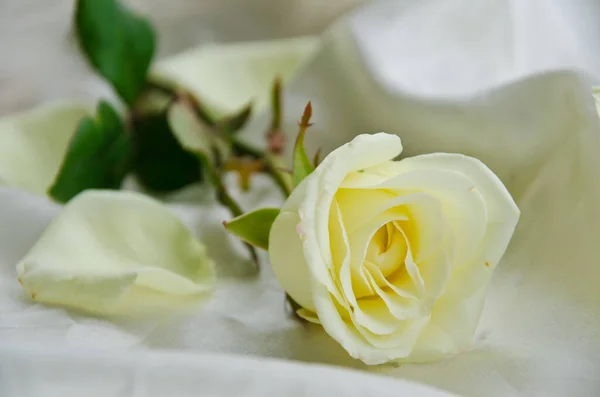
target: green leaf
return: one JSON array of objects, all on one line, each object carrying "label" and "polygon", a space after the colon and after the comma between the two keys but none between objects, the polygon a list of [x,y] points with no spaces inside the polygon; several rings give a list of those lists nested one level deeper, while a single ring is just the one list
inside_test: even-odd
[{"label": "green leaf", "polygon": [[182,148],[171,131],[167,118],[166,112],[155,114],[150,114],[134,119],[132,124],[134,145],[133,169],[137,179],[146,189],[160,193],[165,193],[180,189],[190,184],[200,181],[202,177],[202,173],[196,157]]},{"label": "green leaf", "polygon": [[294,187],[298,186],[302,180],[313,172],[315,168],[308,157],[304,147],[304,138],[306,131],[311,125],[309,122],[312,115],[312,107],[310,101],[306,106],[300,124],[299,122],[300,130],[295,143],[293,158],[293,173],[292,175]]},{"label": "green leaf", "polygon": [[96,118],[85,117],[79,124],[69,146],[58,174],[52,186],[48,189],[48,194],[59,202],[66,202],[84,190],[95,188],[118,189],[129,170],[132,147],[131,139],[117,113],[108,103],[101,101],[98,106]]},{"label": "green leaf", "polygon": [[115,90],[126,103],[131,106],[146,86],[146,78],[155,50],[155,34],[151,25],[146,19],[135,14],[115,0],[78,0],[75,13],[75,25],[80,46],[91,64],[105,79],[109,81]]},{"label": "green leaf", "polygon": [[280,212],[280,209],[274,208],[265,208],[241,215],[228,222],[224,222],[225,228],[232,234],[252,245],[268,251],[269,238],[269,234],[273,223]]}]

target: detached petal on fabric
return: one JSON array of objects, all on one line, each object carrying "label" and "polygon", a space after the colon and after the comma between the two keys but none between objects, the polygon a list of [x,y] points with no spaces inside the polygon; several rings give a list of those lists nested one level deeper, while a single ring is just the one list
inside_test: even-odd
[{"label": "detached petal on fabric", "polygon": [[152,74],[154,79],[188,89],[215,111],[232,112],[240,109],[249,101],[254,100],[256,110],[268,103],[270,88],[274,79],[279,76],[285,81],[294,75],[316,50],[318,39],[311,37],[298,38],[237,44],[219,45],[207,45],[159,62]]},{"label": "detached petal on fabric", "polygon": [[19,281],[32,299],[40,302],[70,306],[92,312],[109,314],[133,311],[137,313],[177,303],[187,302],[191,298],[212,288],[215,276],[212,261],[207,257],[205,248],[190,232],[175,215],[157,201],[138,193],[90,190],[74,198],[51,223],[38,241],[17,266]]},{"label": "detached petal on fabric", "polygon": [[82,118],[91,114],[93,109],[82,103],[61,101],[48,104],[32,110],[0,119],[0,183],[20,188],[37,194],[44,195],[56,176],[70,140]]}]

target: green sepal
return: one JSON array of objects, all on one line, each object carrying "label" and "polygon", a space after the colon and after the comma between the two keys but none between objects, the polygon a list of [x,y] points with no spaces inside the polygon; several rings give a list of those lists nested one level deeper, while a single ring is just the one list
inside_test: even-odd
[{"label": "green sepal", "polygon": [[305,178],[313,172],[315,168],[311,161],[307,156],[304,145],[304,139],[306,131],[312,124],[309,123],[312,113],[312,107],[310,101],[305,108],[301,121],[299,124],[300,128],[295,144],[293,155],[293,165],[292,178],[294,187],[298,186],[302,181]]},{"label": "green sepal", "polygon": [[246,213],[239,216],[230,221],[224,223],[225,228],[232,234],[251,245],[268,251],[269,241],[269,234],[273,223],[280,212],[280,209],[274,208],[265,208]]}]

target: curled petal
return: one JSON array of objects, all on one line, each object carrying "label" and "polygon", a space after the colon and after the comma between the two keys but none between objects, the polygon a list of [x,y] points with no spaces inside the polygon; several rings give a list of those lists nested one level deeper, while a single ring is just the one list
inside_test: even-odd
[{"label": "curled petal", "polygon": [[[480,317],[489,283],[494,269],[503,255],[511,238],[519,218],[520,213],[511,196],[498,178],[479,160],[456,154],[432,154],[405,159],[396,166],[406,169],[443,169],[460,173],[472,180],[485,204],[487,219],[485,234],[471,260],[454,267],[444,293],[435,303],[430,322],[419,339],[411,356],[406,361],[427,361],[441,358],[464,349],[471,342]],[[426,273],[430,269],[424,267]]]},{"label": "curled petal", "polygon": [[[351,316],[351,313],[340,313],[340,308],[335,303],[328,291],[322,285],[314,285],[313,289],[315,304],[320,321],[326,332],[339,342],[346,351],[353,357],[362,361],[368,365],[382,364],[400,357],[406,357],[410,352],[421,331],[427,322],[428,317],[405,324],[404,328],[388,336],[378,337],[363,328],[359,328],[354,324],[344,318]],[[386,348],[376,347],[376,344],[382,346],[386,344]]]},{"label": "curled petal", "polygon": [[[408,297],[404,296],[405,292],[396,287],[387,280],[383,276],[380,272],[378,267],[366,261],[365,265],[368,269],[367,276],[377,295],[386,305],[390,313],[399,320],[405,320],[405,319],[418,316],[420,313],[418,306],[418,301],[413,297]],[[387,290],[382,289],[377,283],[387,286]]]},{"label": "curled petal", "polygon": [[399,169],[404,161],[386,163],[393,164],[397,175],[384,182],[375,188],[394,189],[399,195],[406,192],[419,191],[429,194],[438,199],[443,209],[444,215],[448,220],[448,226],[453,229],[453,234],[456,238],[455,243],[455,263],[460,264],[465,263],[475,255],[486,233],[487,215],[486,203],[473,180],[462,173],[441,167],[435,168],[418,168],[406,170]]},{"label": "curled petal", "polygon": [[37,194],[44,195],[56,177],[68,147],[69,142],[81,120],[92,113],[92,108],[84,104],[75,102],[60,101],[48,104],[32,110],[0,119],[0,183],[20,188]]},{"label": "curled petal", "polygon": [[214,281],[213,263],[208,258],[204,247],[172,213],[155,200],[133,192],[96,191],[91,190],[81,194],[67,204],[62,211],[51,223],[34,246],[17,265],[19,281],[34,300],[47,303],[64,305],[99,313],[117,313],[132,310],[140,311],[195,296],[212,288]]},{"label": "curled petal", "polygon": [[[339,293],[330,275],[330,271],[334,269],[330,246],[329,223],[330,208],[336,192],[347,174],[378,164],[382,159],[387,160],[394,158],[402,152],[402,145],[400,140],[397,136],[381,133],[372,135],[360,135],[347,144],[337,149],[328,156],[311,175],[303,181],[297,190],[303,191],[303,199],[298,206],[298,211],[303,217],[303,227],[309,231],[303,244],[303,251],[306,262],[310,269],[313,277],[340,300]],[[289,199],[290,205],[294,205],[294,195]]]},{"label": "curled petal", "polygon": [[316,49],[317,39],[311,37],[266,41],[265,42],[217,45],[205,45],[159,62],[152,74],[152,78],[189,89],[210,107],[217,111],[228,113],[237,111],[243,107],[251,100],[257,99],[257,110],[269,103],[269,88],[276,77],[280,77],[285,81],[292,76],[309,58]]},{"label": "curled petal", "polygon": [[301,223],[298,214],[291,212],[280,212],[273,224],[269,236],[269,252],[270,260],[273,265],[273,270],[278,281],[285,289],[288,294],[302,307],[309,310],[314,311],[314,306],[312,296],[310,275],[308,267],[304,260],[302,249],[302,242],[303,234]]},{"label": "curled petal", "polygon": [[[520,212],[512,197],[501,181],[487,166],[477,159],[459,154],[445,153],[435,153],[403,159],[402,161],[386,163],[380,170],[386,169],[395,174],[413,171],[438,171],[443,170],[459,174],[472,181],[471,192],[476,192],[485,206],[487,225],[496,225],[501,229],[493,240],[498,244],[489,252],[488,261],[491,268],[495,267],[504,253],[519,219]],[[468,201],[476,205],[479,199]],[[476,213],[471,213],[471,218],[475,218]]]}]

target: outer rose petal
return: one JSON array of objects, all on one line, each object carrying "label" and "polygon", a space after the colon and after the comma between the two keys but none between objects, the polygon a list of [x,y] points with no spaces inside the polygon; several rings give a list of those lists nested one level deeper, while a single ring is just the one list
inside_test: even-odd
[{"label": "outer rose petal", "polygon": [[485,236],[478,253],[472,262],[456,266],[445,293],[435,304],[430,323],[425,329],[410,357],[404,360],[408,362],[436,360],[460,351],[468,346],[475,332],[485,300],[488,285],[495,267],[504,253],[512,236],[521,212],[504,186],[494,173],[479,160],[458,154],[433,154],[409,158],[397,163],[398,171],[401,167],[405,170],[430,169],[444,169],[458,172],[473,180],[485,202],[488,220]]},{"label": "outer rose petal", "polygon": [[271,230],[269,237],[269,250],[270,260],[273,265],[274,272],[279,282],[290,296],[302,307],[311,311],[315,310],[313,302],[311,286],[311,276],[305,261],[302,249],[302,230],[297,230],[297,227],[300,223],[300,219],[297,213],[291,212],[281,212],[273,224]]},{"label": "outer rose petal", "polygon": [[61,101],[48,104],[32,110],[0,119],[0,183],[20,188],[37,194],[44,195],[56,176],[71,138],[76,130],[77,125],[84,116],[91,114],[93,108],[81,103]]},{"label": "outer rose petal", "polygon": [[[338,310],[332,297],[324,287],[319,285],[315,285],[313,290],[315,303],[319,316],[319,320],[328,334],[338,342],[352,357],[360,360],[369,365],[376,365],[385,363],[395,359],[401,355],[405,355],[410,346],[417,337],[419,332],[428,319],[424,318],[414,320],[410,320],[410,324],[407,324],[406,335],[400,339],[399,346],[387,349],[375,347],[366,340],[351,323],[345,322]],[[405,345],[408,340],[408,347]]]},{"label": "outer rose petal", "polygon": [[67,204],[59,215],[53,220],[40,239],[17,266],[18,279],[33,299],[43,302],[66,305],[94,312],[107,313],[146,309],[209,290],[214,283],[214,271],[212,262],[207,258],[205,248],[174,215],[156,201],[143,195],[130,192],[98,191],[89,190],[81,194]]},{"label": "outer rose petal", "polygon": [[[488,224],[487,233],[494,233],[494,240],[487,243],[494,245],[487,248],[489,254],[486,259],[491,269],[495,267],[503,255],[512,236],[520,216],[520,212],[512,197],[498,177],[483,163],[477,159],[459,154],[435,153],[407,158],[395,163],[395,173],[406,172],[414,170],[439,169],[458,172],[471,179],[484,200],[487,212]],[[489,228],[493,224],[493,229]]]}]

